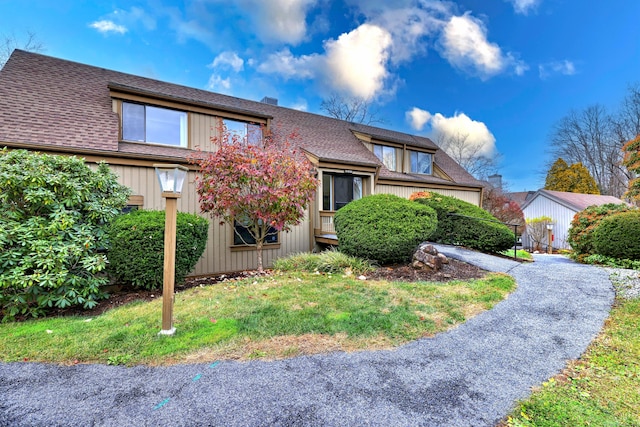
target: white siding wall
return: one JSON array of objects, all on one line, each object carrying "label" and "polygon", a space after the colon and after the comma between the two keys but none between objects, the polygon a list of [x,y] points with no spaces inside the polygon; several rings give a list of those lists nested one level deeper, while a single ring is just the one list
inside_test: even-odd
[{"label": "white siding wall", "polygon": [[[568,231],[571,222],[576,212],[548,198],[540,193],[523,211],[526,220],[546,216],[552,218],[554,223],[553,232],[554,237],[553,248],[558,249],[569,249],[570,247],[567,242],[568,236]],[[523,244],[525,248],[531,247],[532,244],[526,232],[523,234]]]},{"label": "white siding wall", "polygon": [[447,196],[454,197],[475,205],[480,206],[480,191],[453,190],[428,188],[428,186],[422,187],[410,187],[387,185],[376,185],[375,190],[375,194],[391,194],[408,199],[414,192],[426,191],[438,193]]}]

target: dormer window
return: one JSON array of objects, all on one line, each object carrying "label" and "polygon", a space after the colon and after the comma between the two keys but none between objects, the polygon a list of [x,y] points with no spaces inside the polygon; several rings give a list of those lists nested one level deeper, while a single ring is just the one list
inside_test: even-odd
[{"label": "dormer window", "polygon": [[131,141],[152,143],[182,147],[187,147],[187,112],[135,103],[122,102],[122,138],[126,141]]},{"label": "dormer window", "polygon": [[376,156],[389,170],[394,171],[396,170],[396,152],[395,148],[388,146],[373,144],[373,151]]},{"label": "dormer window", "polygon": [[423,152],[414,151],[410,151],[410,161],[411,173],[424,174],[432,175],[432,154]]},{"label": "dormer window", "polygon": [[226,129],[229,134],[227,142],[231,144],[235,139],[244,144],[253,145],[258,145],[262,143],[263,134],[261,125],[253,123],[229,119],[224,118],[223,122]]}]

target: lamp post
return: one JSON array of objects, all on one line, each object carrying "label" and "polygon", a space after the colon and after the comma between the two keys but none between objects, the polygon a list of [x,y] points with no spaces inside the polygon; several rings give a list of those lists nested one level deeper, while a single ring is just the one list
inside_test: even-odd
[{"label": "lamp post", "polygon": [[546,226],[548,233],[548,254],[552,254],[552,241],[553,237],[552,232],[553,228],[553,224],[547,224]]},{"label": "lamp post", "polygon": [[174,335],[175,329],[172,324],[173,316],[174,285],[175,277],[176,228],[177,210],[177,200],[181,195],[182,188],[188,169],[183,166],[175,164],[154,164],[162,192],[162,197],[166,199],[165,218],[164,255],[163,286],[162,328],[158,335]]}]

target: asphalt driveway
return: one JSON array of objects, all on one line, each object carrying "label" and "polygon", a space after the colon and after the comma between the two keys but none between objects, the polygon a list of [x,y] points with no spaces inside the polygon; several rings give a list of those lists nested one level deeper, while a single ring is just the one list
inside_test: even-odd
[{"label": "asphalt driveway", "polygon": [[447,255],[473,263],[489,270],[506,272],[517,279],[518,289],[493,309],[474,318],[452,331],[410,343],[392,351],[325,354],[272,362],[226,362],[156,368],[142,367],[127,368],[98,365],[80,365],[69,367],[29,363],[0,364],[0,426],[421,426],[492,426],[510,411],[516,401],[527,396],[531,387],[541,383],[561,370],[569,359],[578,358],[602,327],[614,298],[612,285],[603,269],[574,263],[560,256],[536,255],[536,262],[524,264],[450,247],[438,247]]}]

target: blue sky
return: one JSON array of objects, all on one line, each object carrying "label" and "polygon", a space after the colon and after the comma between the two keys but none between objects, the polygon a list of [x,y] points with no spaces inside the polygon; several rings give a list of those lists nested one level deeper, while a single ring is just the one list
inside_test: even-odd
[{"label": "blue sky", "polygon": [[429,136],[459,132],[483,152],[501,154],[499,169],[511,191],[535,190],[542,186],[550,157],[546,146],[554,124],[573,109],[579,110],[598,102],[613,112],[620,104],[629,84],[640,83],[640,2],[633,0],[472,0],[450,1],[414,0],[198,0],[188,1],[146,0],[142,1],[0,0],[0,34],[23,39],[29,30],[44,44],[43,54],[254,100],[267,96],[278,98],[280,105],[320,113],[320,100],[333,92],[371,98],[389,129]]}]

